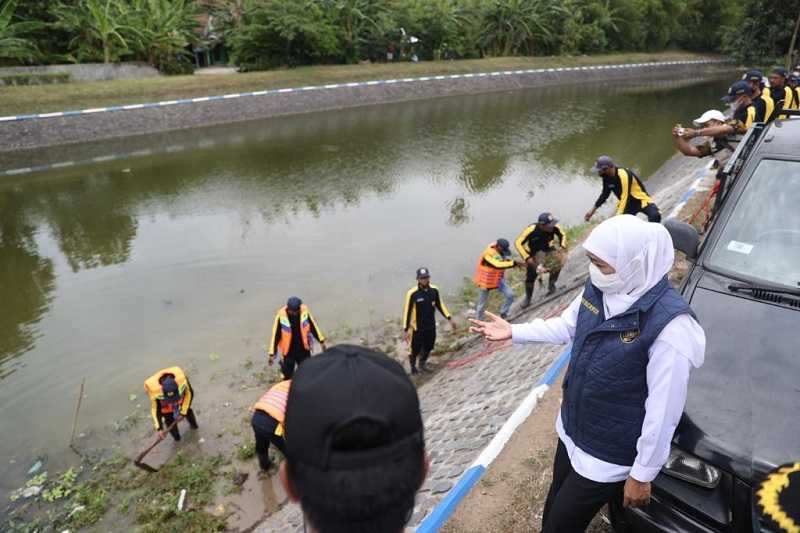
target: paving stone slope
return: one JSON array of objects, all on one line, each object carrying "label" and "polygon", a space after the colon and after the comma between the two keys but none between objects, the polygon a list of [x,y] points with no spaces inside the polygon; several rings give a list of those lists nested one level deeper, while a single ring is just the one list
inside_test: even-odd
[{"label": "paving stone slope", "polygon": [[[554,361],[563,352],[564,346],[542,345],[517,345],[479,358],[461,367],[443,368],[418,391],[425,427],[426,446],[431,457],[431,466],[428,477],[417,498],[409,529],[418,525],[443,497],[489,442]],[[654,198],[666,217],[708,161],[675,156],[652,177],[651,183],[660,189]],[[554,298],[527,311],[516,305],[512,310],[513,322],[522,322],[554,313],[573,299],[580,289],[588,268],[588,262],[581,247],[574,247],[560,279],[566,289]],[[289,504],[271,516],[257,528],[256,532],[303,532],[303,519],[298,505]],[[470,357],[484,351],[484,344],[479,341],[465,348],[462,357]]]}]

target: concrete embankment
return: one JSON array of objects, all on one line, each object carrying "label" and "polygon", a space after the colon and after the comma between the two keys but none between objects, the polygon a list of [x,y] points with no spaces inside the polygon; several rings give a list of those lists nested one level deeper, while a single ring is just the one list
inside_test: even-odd
[{"label": "concrete embankment", "polygon": [[[429,381],[418,389],[425,426],[426,443],[431,459],[431,467],[427,480],[420,491],[409,527],[415,528],[438,504],[498,432],[508,418],[563,351],[563,347],[548,345],[515,345],[489,354],[482,341],[476,339],[455,358],[467,364],[445,366]],[[704,172],[708,161],[674,156],[648,182],[665,217],[687,196],[687,192]],[[555,314],[574,298],[586,277],[589,262],[578,245],[571,250],[568,263],[559,282],[568,288],[552,299],[542,300],[542,292],[536,293],[541,304],[525,312],[517,306],[512,309],[513,322],[522,322]],[[502,498],[488,498],[485,505],[476,503],[490,490],[473,487],[468,506],[486,511],[459,514],[454,531],[507,531],[507,513],[513,513],[512,502]],[[490,486],[503,479],[502,490],[509,494],[517,489],[521,478],[530,473],[507,456],[515,457],[518,451],[500,453],[499,469],[490,468],[487,472]],[[266,520],[256,531],[302,531],[302,516],[297,505],[289,504]],[[543,446],[541,458],[536,450],[525,449],[546,471],[549,467],[550,439],[539,439]],[[538,423],[547,426],[547,436],[552,436],[553,419],[541,423],[542,417],[537,417]],[[510,447],[522,441],[512,438]],[[536,513],[542,501],[532,506]],[[523,524],[515,530],[524,531],[527,527]],[[531,431],[530,427],[523,425],[522,431]],[[556,388],[549,395],[559,394]],[[512,477],[509,470],[519,474]]]},{"label": "concrete embankment", "polygon": [[0,125],[0,153],[70,144],[268,118],[276,116],[455,95],[470,94],[579,83],[697,77],[699,69],[705,76],[729,69],[730,63],[716,59],[698,60],[488,72],[344,83],[292,89],[280,89],[228,95],[56,113],[4,118]]}]

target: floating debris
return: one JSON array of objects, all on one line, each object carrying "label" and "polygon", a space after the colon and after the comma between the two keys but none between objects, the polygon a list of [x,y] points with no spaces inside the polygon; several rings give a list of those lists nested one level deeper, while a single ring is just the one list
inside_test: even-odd
[{"label": "floating debris", "polygon": [[182,489],[180,493],[179,499],[177,505],[177,509],[180,513],[183,509],[187,492],[187,490],[186,489]]},{"label": "floating debris", "polygon": [[42,460],[37,460],[30,468],[27,473],[28,475],[32,475],[39,471],[43,465],[43,464]]}]

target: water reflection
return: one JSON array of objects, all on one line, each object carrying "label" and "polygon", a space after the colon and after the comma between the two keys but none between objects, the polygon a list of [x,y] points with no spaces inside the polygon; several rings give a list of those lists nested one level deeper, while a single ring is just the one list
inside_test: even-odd
[{"label": "water reflection", "polygon": [[55,284],[55,277],[52,261],[39,256],[35,240],[35,226],[21,212],[21,195],[13,191],[0,191],[0,266],[0,301],[4,307],[0,315],[0,381],[14,372],[18,363],[14,360],[32,348],[36,339],[40,334],[34,327],[48,309],[50,305]]}]

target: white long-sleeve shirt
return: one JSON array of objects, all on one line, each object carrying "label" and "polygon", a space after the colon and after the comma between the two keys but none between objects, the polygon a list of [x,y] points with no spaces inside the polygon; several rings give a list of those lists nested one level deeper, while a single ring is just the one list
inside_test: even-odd
[{"label": "white long-sleeve shirt", "polygon": [[[651,346],[648,353],[649,361],[646,369],[648,390],[642,431],[636,445],[637,455],[633,465],[618,465],[600,460],[579,448],[565,432],[562,421],[560,411],[556,423],[556,430],[568,453],[572,467],[581,476],[597,482],[614,482],[623,481],[629,476],[641,482],[649,482],[655,478],[668,458],[671,441],[685,405],[689,374],[692,366],[699,367],[703,361],[705,349],[705,335],[699,324],[690,315],[684,314],[676,317],[667,324]],[[512,325],[512,339],[514,343],[540,342],[566,345],[574,339],[578,314],[583,294],[581,293],[560,316],[547,320],[537,319],[529,323]]]}]

